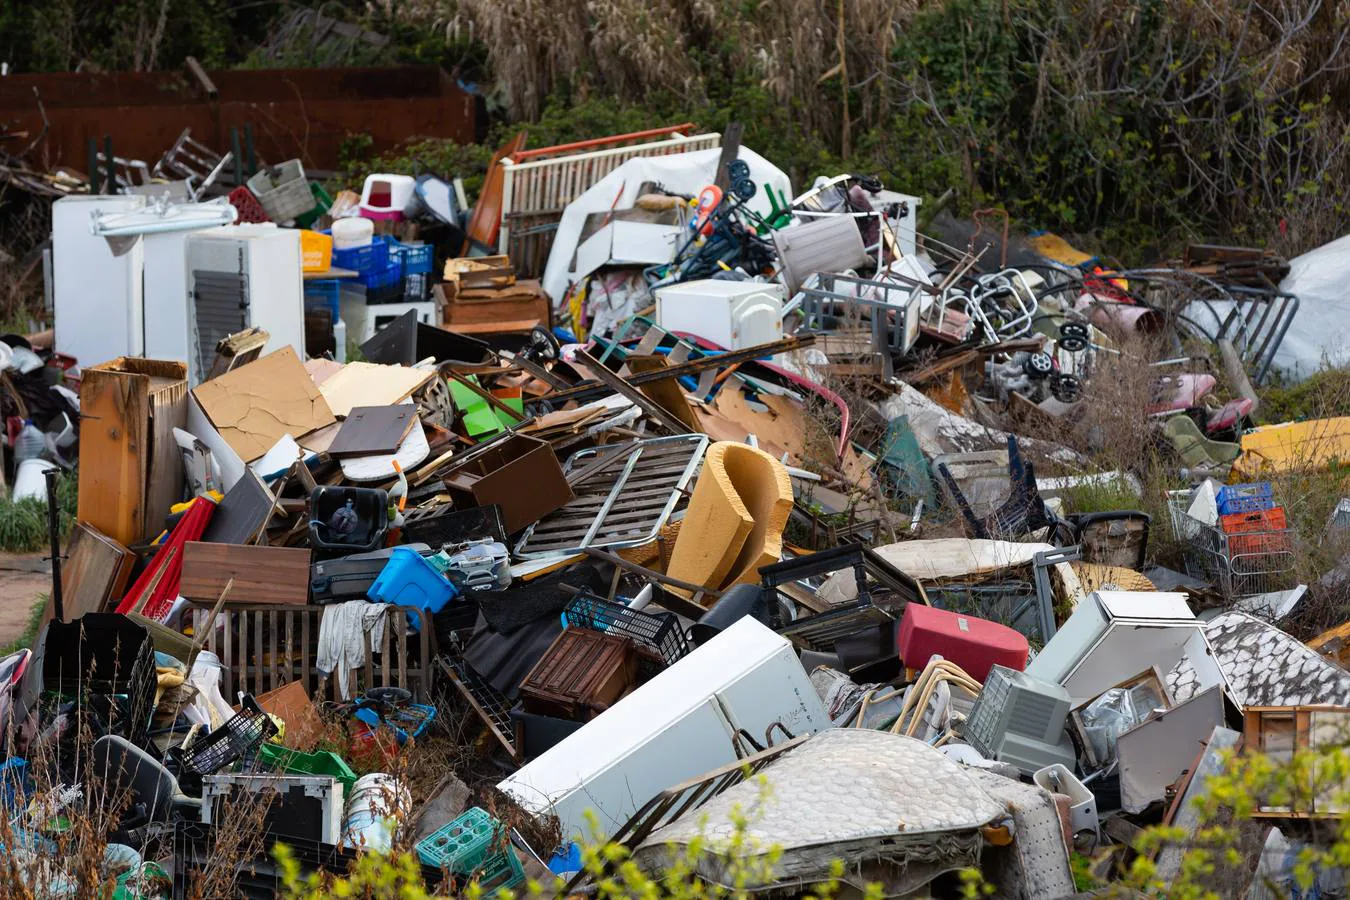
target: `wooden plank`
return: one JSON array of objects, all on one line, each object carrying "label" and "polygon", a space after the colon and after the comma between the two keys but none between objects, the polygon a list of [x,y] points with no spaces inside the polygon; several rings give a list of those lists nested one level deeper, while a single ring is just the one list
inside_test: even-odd
[{"label": "wooden plank", "polygon": [[[67,620],[74,620],[89,612],[102,612],[110,598],[124,596],[136,554],[87,523],[77,522],[72,530],[62,568],[63,611]],[[54,604],[49,596],[42,622],[43,626],[54,617]]]},{"label": "wooden plank", "polygon": [[214,601],[230,577],[236,581],[230,604],[279,604],[304,605],[308,602],[310,551],[306,548],[290,548],[199,542],[186,542],[180,591],[185,598],[195,601]]},{"label": "wooden plank", "polygon": [[328,454],[336,458],[377,454],[394,454],[416,421],[416,407],[412,405],[354,407],[329,447]]},{"label": "wooden plank", "polygon": [[[180,362],[170,364],[182,369],[182,376],[164,383],[165,376],[152,377],[149,395],[149,437],[146,480],[144,538],[154,538],[163,527],[172,506],[182,500],[184,471],[182,455],[173,434],[174,430],[185,428],[188,405],[188,384],[185,367]],[[141,363],[157,363],[153,359]]]},{"label": "wooden plank", "polygon": [[[594,377],[612,390],[633,402],[655,423],[673,435],[687,434],[688,430],[684,424],[632,385],[608,369],[587,352],[583,350],[578,355],[579,360]],[[661,370],[663,376],[666,370]]]},{"label": "wooden plank", "polygon": [[264,663],[264,655],[267,651],[263,639],[264,614],[260,611],[246,611],[245,615],[252,618],[254,631],[254,649],[252,658],[254,670],[254,677],[252,694],[264,693],[270,686],[264,683],[265,668]]},{"label": "wooden plank", "polygon": [[435,376],[432,370],[358,362],[347,364],[337,373],[324,381],[319,387],[319,391],[336,416],[346,416],[359,407],[395,405],[410,396]]},{"label": "wooden plank", "polygon": [[105,365],[85,368],[81,385],[81,433],[78,517],[125,546],[140,541],[145,535],[146,519],[144,502],[149,453],[149,376],[120,371],[121,359]]}]

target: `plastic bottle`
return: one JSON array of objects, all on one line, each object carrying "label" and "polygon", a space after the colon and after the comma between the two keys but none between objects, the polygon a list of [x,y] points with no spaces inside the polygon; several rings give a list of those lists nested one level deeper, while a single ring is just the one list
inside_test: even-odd
[{"label": "plastic bottle", "polygon": [[412,808],[410,792],[395,776],[385,773],[371,773],[359,778],[353,788],[344,819],[342,845],[351,848],[361,848],[378,853],[386,853],[391,849],[399,818]]},{"label": "plastic bottle", "polygon": [[29,459],[36,459],[42,454],[46,445],[43,432],[34,425],[31,420],[26,420],[16,439],[14,451],[16,462],[22,462]]}]

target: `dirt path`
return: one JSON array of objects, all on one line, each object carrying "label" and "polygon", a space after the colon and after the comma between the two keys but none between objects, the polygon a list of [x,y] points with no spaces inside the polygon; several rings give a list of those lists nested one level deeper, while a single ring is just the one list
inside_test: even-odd
[{"label": "dirt path", "polygon": [[24,635],[31,617],[32,610],[40,595],[49,594],[51,585],[50,563],[45,560],[43,553],[19,554],[0,552],[0,647],[6,646]]}]

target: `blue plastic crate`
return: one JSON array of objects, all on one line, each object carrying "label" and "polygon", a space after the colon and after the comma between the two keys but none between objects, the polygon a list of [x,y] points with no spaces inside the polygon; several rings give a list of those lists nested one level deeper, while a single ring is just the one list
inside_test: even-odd
[{"label": "blue plastic crate", "polygon": [[435,717],[436,707],[422,704],[408,704],[392,714],[386,714],[383,722],[374,710],[360,708],[355,714],[355,718],[374,729],[381,727],[387,727],[393,732],[399,745],[405,744],[409,738],[416,739],[422,735]]},{"label": "blue plastic crate", "polygon": [[484,896],[494,896],[498,890],[510,889],[524,882],[525,876],[522,865],[516,853],[509,847],[489,857],[473,874]]},{"label": "blue plastic crate", "polygon": [[362,274],[360,279],[368,289],[378,289],[398,285],[402,279],[402,270],[396,262],[390,262],[384,266],[370,269]]},{"label": "blue plastic crate", "polygon": [[334,323],[340,318],[340,306],[341,282],[337,279],[323,279],[304,281],[304,302],[306,307],[315,306],[324,306],[331,310]]},{"label": "blue plastic crate", "polygon": [[424,864],[462,874],[469,874],[479,867],[492,850],[503,830],[503,826],[480,807],[473,807],[416,844],[416,851]]},{"label": "blue plastic crate", "polygon": [[405,277],[409,275],[431,273],[433,266],[434,246],[423,244],[417,245],[397,244],[395,251],[401,259]]},{"label": "blue plastic crate", "polygon": [[1262,511],[1274,508],[1273,489],[1269,482],[1224,485],[1219,490],[1216,498],[1219,515]]},{"label": "blue plastic crate", "polygon": [[[335,268],[347,269],[364,274],[373,271],[380,272],[390,265],[389,252],[389,244],[377,236],[370,244],[354,248],[338,249],[334,247],[331,264]],[[329,231],[322,232],[331,235]]]}]

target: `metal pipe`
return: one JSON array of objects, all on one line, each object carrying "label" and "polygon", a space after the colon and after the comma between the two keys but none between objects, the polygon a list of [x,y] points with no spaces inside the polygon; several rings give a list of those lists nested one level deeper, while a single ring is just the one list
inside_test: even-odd
[{"label": "metal pipe", "polygon": [[56,485],[57,471],[49,468],[45,473],[48,513],[49,536],[51,549],[52,582],[52,597],[55,621],[64,621],[64,614],[61,575],[61,562],[59,528],[59,504]]}]

